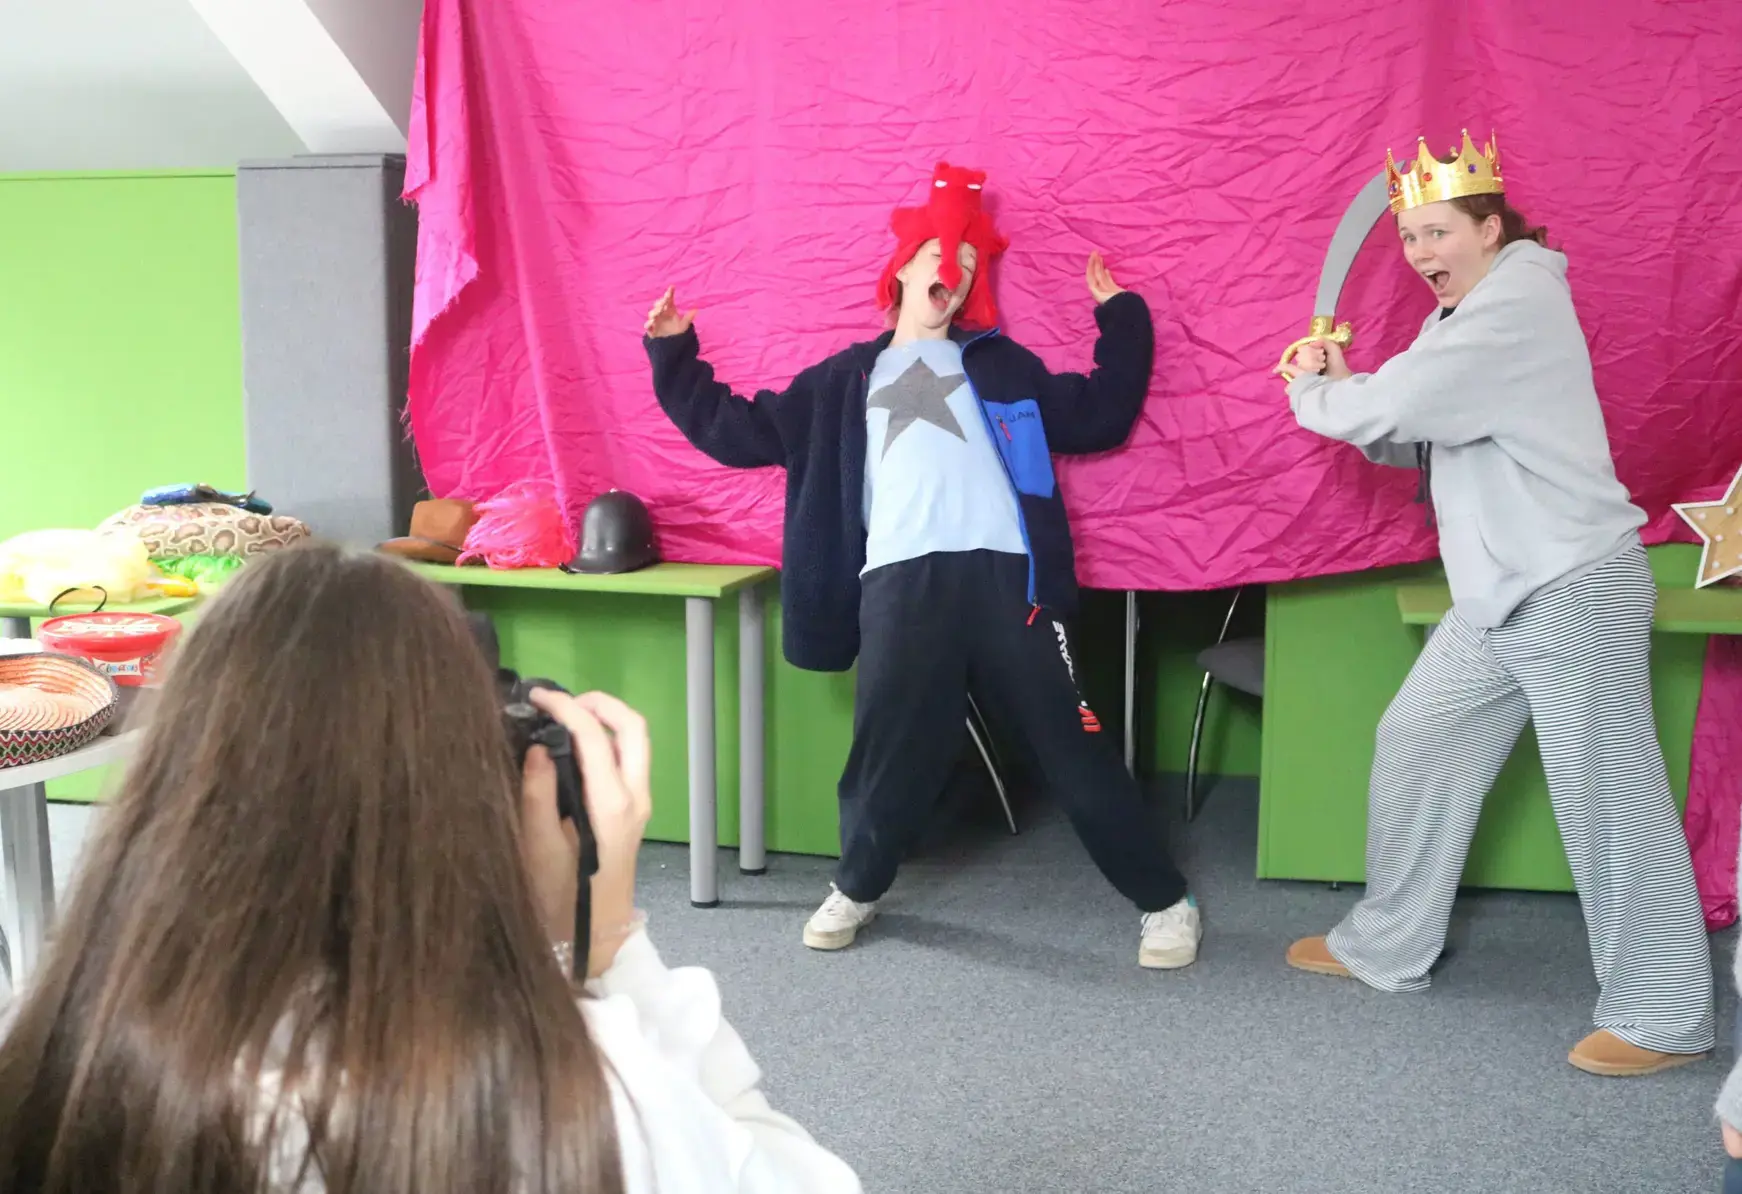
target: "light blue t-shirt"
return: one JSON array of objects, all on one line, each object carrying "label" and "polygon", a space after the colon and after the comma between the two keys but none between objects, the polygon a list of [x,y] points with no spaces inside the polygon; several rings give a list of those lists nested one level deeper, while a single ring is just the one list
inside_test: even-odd
[{"label": "light blue t-shirt", "polygon": [[963,368],[961,346],[950,340],[921,340],[884,350],[869,376],[864,502],[867,537],[865,571],[933,553],[990,550],[1026,555],[1017,501]]}]

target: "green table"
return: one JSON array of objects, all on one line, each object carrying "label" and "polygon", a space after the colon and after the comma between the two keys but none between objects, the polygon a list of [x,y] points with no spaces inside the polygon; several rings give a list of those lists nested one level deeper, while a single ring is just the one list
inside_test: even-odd
[{"label": "green table", "polygon": [[[1742,634],[1742,588],[1716,586],[1699,589],[1691,587],[1691,578],[1679,568],[1660,566],[1656,569],[1658,590],[1653,622],[1654,634],[1680,637]],[[1396,606],[1402,622],[1411,626],[1436,626],[1453,606],[1449,586],[1441,578],[1425,578],[1400,582],[1395,589]],[[1666,703],[1661,692],[1654,692],[1654,705],[1658,714],[1660,738],[1668,727],[1666,719],[1680,723],[1685,715],[1688,724],[1673,734],[1677,746],[1689,735],[1698,698]],[[1701,674],[1699,661],[1704,644],[1690,643],[1689,655],[1680,670],[1691,679]],[[1539,826],[1539,845],[1546,854],[1548,835],[1545,828]],[[1554,837],[1557,861],[1560,854],[1558,832]],[[1667,648],[1667,642],[1654,651],[1654,658]],[[1663,677],[1654,677],[1654,691],[1660,686]],[[1546,868],[1540,885],[1549,887]],[[1666,742],[1666,763],[1673,751]]]},{"label": "green table", "polygon": [[[94,611],[97,603],[87,602],[63,602],[51,612],[47,606],[33,603],[0,603],[0,638],[32,638],[32,620]],[[199,604],[201,597],[159,597],[128,603],[109,603],[103,606],[103,612],[121,612],[173,616]]]},{"label": "green table", "polygon": [[[1452,602],[1438,561],[1275,584],[1267,590],[1265,683],[1260,744],[1260,809],[1257,874],[1266,880],[1363,882],[1368,801],[1376,727],[1423,649],[1423,631],[1440,621]],[[1693,589],[1701,549],[1689,544],[1663,544],[1648,549],[1659,592],[1651,648],[1651,690],[1658,735],[1673,791],[1685,798],[1709,634],[1742,634],[1742,591],[1723,586]],[[1573,887],[1532,728],[1527,727],[1485,801],[1462,881],[1471,888],[1571,892]]]},{"label": "green table", "polygon": [[630,573],[603,575],[566,573],[556,569],[499,570],[414,563],[406,565],[427,579],[446,585],[679,597],[686,601],[686,672],[690,834],[691,900],[696,907],[713,907],[719,903],[717,868],[718,820],[716,777],[714,603],[732,594],[738,595],[739,629],[740,836],[738,869],[745,874],[765,873],[765,585],[777,572],[770,567],[663,563]]},{"label": "green table", "polygon": [[[1742,588],[1716,587],[1699,589],[1660,583],[1654,619],[1654,628],[1657,632],[1703,635],[1742,635]],[[1416,625],[1436,625],[1453,606],[1449,587],[1443,582],[1406,582],[1397,586],[1396,601],[1403,623]]]}]

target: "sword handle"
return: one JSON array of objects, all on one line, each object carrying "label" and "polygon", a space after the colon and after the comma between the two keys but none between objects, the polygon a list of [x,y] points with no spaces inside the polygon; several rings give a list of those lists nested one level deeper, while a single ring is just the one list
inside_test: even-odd
[{"label": "sword handle", "polygon": [[1352,328],[1349,322],[1336,323],[1334,317],[1315,315],[1311,322],[1309,334],[1291,343],[1284,351],[1274,372],[1282,375],[1287,382],[1292,382],[1297,374],[1289,370],[1290,361],[1302,347],[1316,340],[1329,340],[1346,349],[1352,344],[1353,337]]}]

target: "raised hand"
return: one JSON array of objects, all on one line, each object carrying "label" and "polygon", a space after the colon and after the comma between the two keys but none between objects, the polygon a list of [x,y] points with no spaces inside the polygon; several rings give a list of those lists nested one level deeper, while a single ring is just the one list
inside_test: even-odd
[{"label": "raised hand", "polygon": [[1116,284],[1099,251],[1095,251],[1089,257],[1086,275],[1087,286],[1097,305],[1101,304],[1122,292],[1122,288]]},{"label": "raised hand", "polygon": [[644,328],[645,334],[653,339],[682,334],[693,326],[696,310],[692,309],[686,313],[680,314],[675,303],[673,288],[668,288],[650,310]]}]

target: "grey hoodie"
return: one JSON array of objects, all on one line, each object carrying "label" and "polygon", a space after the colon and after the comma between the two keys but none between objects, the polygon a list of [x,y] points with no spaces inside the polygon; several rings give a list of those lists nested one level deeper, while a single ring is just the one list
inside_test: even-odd
[{"label": "grey hoodie", "polygon": [[1564,255],[1525,240],[1502,248],[1483,277],[1448,318],[1435,309],[1409,349],[1385,362],[1378,370],[1337,381],[1302,373],[1288,387],[1291,406],[1301,427],[1357,446],[1376,463],[1415,467],[1417,443],[1432,445],[1431,487],[1443,561],[1456,610],[1470,625],[1498,627],[1529,595],[1572,579],[1635,543],[1646,519],[1615,475],[1603,414],[1594,387],[1588,348],[1571,299]]}]

